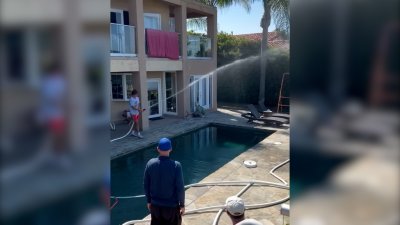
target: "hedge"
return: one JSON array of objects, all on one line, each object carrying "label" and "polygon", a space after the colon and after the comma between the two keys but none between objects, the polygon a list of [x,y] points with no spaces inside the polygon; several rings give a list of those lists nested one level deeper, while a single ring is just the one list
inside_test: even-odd
[{"label": "hedge", "polygon": [[[258,56],[247,57],[239,62],[234,62],[226,65],[218,70],[217,80],[218,82],[218,102],[246,104],[258,104],[260,73],[260,57]],[[264,60],[267,60],[266,77],[265,105],[271,109],[275,109],[277,105],[282,76],[282,74],[288,72],[289,68],[289,52],[277,49],[269,49]],[[289,96],[289,86],[287,82],[282,94]],[[218,58],[218,61],[224,62],[227,60]],[[223,54],[218,54],[219,58]]]}]

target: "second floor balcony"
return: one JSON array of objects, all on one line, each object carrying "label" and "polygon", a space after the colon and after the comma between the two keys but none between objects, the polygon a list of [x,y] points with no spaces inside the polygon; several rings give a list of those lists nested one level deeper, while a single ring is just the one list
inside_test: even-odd
[{"label": "second floor balcony", "polygon": [[136,56],[136,49],[135,32],[135,28],[134,26],[112,23],[110,25],[110,50],[111,56]]},{"label": "second floor balcony", "polygon": [[180,33],[164,31],[156,29],[145,29],[146,36],[145,34],[146,40],[146,45],[145,45],[147,57],[152,58],[167,58],[173,60],[179,60],[181,56],[181,35]]},{"label": "second floor balcony", "polygon": [[[110,52],[111,56],[132,57],[137,56],[136,45],[137,44],[135,39],[136,35],[136,31],[134,26],[120,24],[114,23],[110,23]],[[189,59],[208,59],[213,57],[212,52],[213,43],[213,39],[204,35],[194,34],[187,34],[187,43],[182,43],[182,35],[178,32],[178,45],[179,57],[182,56],[182,44],[186,44],[187,48],[186,54]],[[146,43],[143,43],[146,49],[146,54],[148,54],[148,47]],[[161,33],[165,33],[162,30]],[[146,39],[148,38],[146,34]],[[164,49],[167,51],[169,49]]]}]

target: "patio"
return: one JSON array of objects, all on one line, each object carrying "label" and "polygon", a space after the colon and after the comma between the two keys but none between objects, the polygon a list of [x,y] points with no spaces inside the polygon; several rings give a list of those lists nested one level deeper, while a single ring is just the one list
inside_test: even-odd
[{"label": "patio", "polygon": [[[249,124],[246,119],[241,117],[241,113],[246,112],[239,108],[229,108],[224,107],[215,112],[208,112],[204,118],[189,118],[183,119],[167,117],[161,120],[150,121],[150,130],[142,133],[146,137],[142,139],[130,137],[112,143],[112,151],[111,153],[113,158],[129,153],[151,144],[157,143],[158,139],[163,136],[172,137],[206,125],[210,123],[216,123],[246,127],[250,127],[276,131],[255,146],[244,152],[202,180],[200,183],[207,182],[260,180],[279,183],[279,181],[267,172],[277,165],[289,158],[289,131],[288,127],[280,128],[269,127],[262,124],[253,123]],[[207,187],[193,187],[186,190],[186,210],[188,211],[205,207],[219,205],[223,205],[227,197],[237,194],[243,187],[237,186],[211,186]],[[247,204],[255,204],[274,201],[284,198],[289,195],[288,190],[263,186],[253,186],[241,196]],[[280,215],[280,205],[250,210],[246,210],[246,218],[254,218],[266,225],[279,224],[285,224],[289,222]],[[211,210],[211,211],[187,215],[183,216],[183,225],[195,225],[212,224],[218,210]],[[275,171],[277,174],[289,183],[289,163]],[[113,138],[124,134],[128,129],[128,125],[122,125],[123,130],[120,125],[113,134]],[[257,162],[257,167],[251,169],[247,168],[243,165],[243,161],[251,159]],[[227,215],[223,213],[219,222],[220,225],[227,225],[231,224],[230,220]],[[148,221],[143,223],[137,223],[148,225]]]},{"label": "patio", "polygon": [[[281,128],[266,126],[259,123],[247,123],[247,119],[241,117],[241,113],[246,112],[240,108],[227,108],[218,108],[218,110],[213,112],[207,112],[206,116],[202,118],[195,118],[189,117],[185,118],[169,117],[165,116],[164,119],[150,121],[150,127],[148,130],[141,132],[144,138],[140,139],[136,137],[129,136],[111,143],[111,159],[113,159],[153,144],[157,143],[160,138],[165,137],[173,137],[207,125],[211,123],[215,123],[238,126],[243,127],[247,127],[278,131],[276,130],[288,131],[287,127],[279,127]],[[126,124],[121,124],[116,126],[116,130],[110,132],[111,134],[110,140],[122,136],[127,133],[130,127]]]}]

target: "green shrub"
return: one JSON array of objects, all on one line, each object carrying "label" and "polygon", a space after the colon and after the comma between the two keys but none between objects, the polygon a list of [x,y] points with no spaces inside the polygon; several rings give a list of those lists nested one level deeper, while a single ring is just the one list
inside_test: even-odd
[{"label": "green shrub", "polygon": [[217,43],[217,59],[218,67],[228,64],[236,60],[246,58],[250,56],[258,54],[260,49],[260,42],[248,40],[243,38],[239,38],[227,33],[220,32],[217,37],[218,38]]},{"label": "green shrub", "polygon": [[[242,62],[234,63],[226,66],[218,71],[218,94],[217,92],[219,102],[237,103],[246,104],[250,103],[257,104],[259,92],[260,70],[260,56],[253,56],[242,60]],[[268,50],[267,55],[264,60],[267,60],[266,77],[266,81],[265,104],[267,107],[274,108],[277,106],[278,99],[282,76],[283,73],[288,72],[289,68],[289,56],[288,52],[276,49]],[[284,90],[284,95],[289,96],[288,88]],[[245,53],[238,53],[239,55]]]}]

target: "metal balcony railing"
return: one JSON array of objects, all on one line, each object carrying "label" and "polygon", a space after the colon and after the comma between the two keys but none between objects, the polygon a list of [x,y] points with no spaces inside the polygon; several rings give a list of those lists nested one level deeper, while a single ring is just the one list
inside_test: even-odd
[{"label": "metal balcony railing", "polygon": [[212,57],[212,39],[208,37],[197,35],[188,35],[187,38],[187,56],[190,58],[208,58]]},{"label": "metal balcony railing", "polygon": [[[182,55],[182,35],[181,33],[177,33],[178,35],[178,39],[179,53],[180,58]],[[145,49],[146,55],[148,51],[147,46],[146,44]]]},{"label": "metal balcony railing", "polygon": [[111,55],[119,56],[133,56],[136,54],[135,41],[135,28],[136,27],[127,25],[111,23],[110,26],[110,51]]}]

